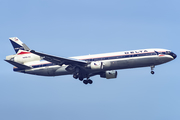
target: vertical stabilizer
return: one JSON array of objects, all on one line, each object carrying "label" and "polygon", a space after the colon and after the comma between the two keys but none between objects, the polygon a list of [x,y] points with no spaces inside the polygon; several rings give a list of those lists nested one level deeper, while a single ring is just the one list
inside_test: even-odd
[{"label": "vertical stabilizer", "polygon": [[9,38],[9,39],[11,42],[14,49],[17,54],[19,50],[23,50],[27,51],[31,50],[27,47],[29,46],[27,46],[21,41],[16,37],[11,37],[13,38]]}]

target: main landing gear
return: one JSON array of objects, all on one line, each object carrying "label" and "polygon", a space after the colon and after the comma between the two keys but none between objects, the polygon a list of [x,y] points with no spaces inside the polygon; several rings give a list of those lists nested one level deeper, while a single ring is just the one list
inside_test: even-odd
[{"label": "main landing gear", "polygon": [[76,79],[78,79],[78,77],[81,82],[84,78],[83,77],[78,74],[80,73],[75,73],[74,75],[73,73],[73,78]]},{"label": "main landing gear", "polygon": [[76,79],[77,79],[79,75],[77,74],[73,74],[73,78]]},{"label": "main landing gear", "polygon": [[84,79],[83,75],[82,77],[78,72],[73,74],[73,78],[78,79],[78,77],[80,81],[84,81],[82,82],[87,85],[88,84],[92,84],[93,82],[90,78],[89,80],[89,76],[86,80],[82,80]]},{"label": "main landing gear", "polygon": [[82,82],[87,85],[88,83],[91,84],[93,83],[93,81],[89,79],[85,80]]},{"label": "main landing gear", "polygon": [[152,66],[151,67],[151,74],[152,74],[156,73],[153,71],[155,67],[154,65]]}]

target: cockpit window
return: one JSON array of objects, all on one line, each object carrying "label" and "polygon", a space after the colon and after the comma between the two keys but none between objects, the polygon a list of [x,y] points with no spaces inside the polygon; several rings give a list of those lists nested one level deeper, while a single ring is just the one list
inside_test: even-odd
[{"label": "cockpit window", "polygon": [[168,56],[171,52],[170,51],[166,51],[166,53]]}]

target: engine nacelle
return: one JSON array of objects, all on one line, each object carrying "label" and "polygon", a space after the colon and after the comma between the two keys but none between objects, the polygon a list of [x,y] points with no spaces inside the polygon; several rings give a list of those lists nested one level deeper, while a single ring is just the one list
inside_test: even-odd
[{"label": "engine nacelle", "polygon": [[103,69],[103,63],[101,62],[91,62],[90,64],[90,68],[94,70],[99,69]]},{"label": "engine nacelle", "polygon": [[111,71],[105,71],[104,73],[100,74],[100,77],[108,79],[117,78],[117,71],[113,70],[109,70]]}]

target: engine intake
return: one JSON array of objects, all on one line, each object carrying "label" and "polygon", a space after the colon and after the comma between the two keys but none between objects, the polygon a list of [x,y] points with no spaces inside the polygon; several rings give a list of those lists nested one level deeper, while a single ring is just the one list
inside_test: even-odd
[{"label": "engine intake", "polygon": [[109,70],[111,71],[105,71],[104,73],[100,74],[100,77],[108,79],[117,78],[117,71],[113,70]]}]

